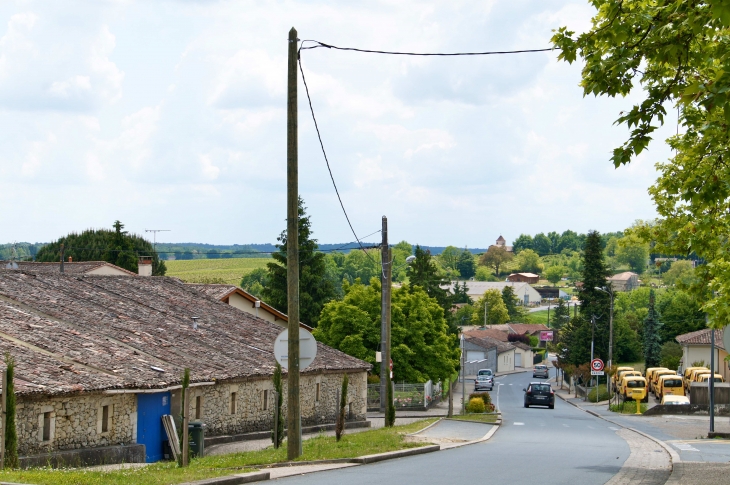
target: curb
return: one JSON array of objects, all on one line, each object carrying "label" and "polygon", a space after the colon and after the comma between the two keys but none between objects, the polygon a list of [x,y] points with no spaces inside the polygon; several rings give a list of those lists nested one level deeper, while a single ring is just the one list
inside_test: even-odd
[{"label": "curb", "polygon": [[441,418],[439,419],[433,423],[413,433],[407,434],[405,435],[408,436],[414,436],[420,433],[429,429],[434,426],[446,418]]},{"label": "curb", "polygon": [[182,483],[179,485],[235,485],[256,482],[270,479],[270,472],[258,472],[254,472],[242,474],[224,476],[222,477],[207,479],[191,482]]},{"label": "curb", "polygon": [[501,425],[502,421],[501,419],[497,419],[495,422],[491,423],[481,421],[473,420],[458,419],[450,418],[442,418],[445,420],[461,422],[475,423],[493,426],[497,426]]},{"label": "curb", "polygon": [[366,464],[373,463],[386,460],[418,455],[433,452],[440,451],[440,445],[431,445],[422,447],[400,450],[372,455],[368,455],[351,459],[349,463]]}]

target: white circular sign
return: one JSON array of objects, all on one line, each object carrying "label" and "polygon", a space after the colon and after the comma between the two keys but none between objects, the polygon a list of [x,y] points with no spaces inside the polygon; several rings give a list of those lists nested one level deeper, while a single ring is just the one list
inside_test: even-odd
[{"label": "white circular sign", "polygon": [[[315,358],[317,353],[317,344],[315,339],[311,333],[300,327],[299,330],[299,338],[300,342],[299,347],[299,365],[300,371],[311,365]],[[277,361],[284,369],[288,369],[288,330],[284,330],[277,337],[274,343],[274,354]]]},{"label": "white circular sign", "polygon": [[591,367],[593,371],[602,371],[604,368],[604,364],[602,360],[600,359],[594,359],[591,363]]}]

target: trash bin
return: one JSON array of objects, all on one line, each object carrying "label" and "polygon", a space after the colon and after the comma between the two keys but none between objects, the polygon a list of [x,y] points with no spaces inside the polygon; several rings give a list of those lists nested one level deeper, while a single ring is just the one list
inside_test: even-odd
[{"label": "trash bin", "polygon": [[190,438],[190,449],[193,456],[200,457],[204,457],[204,429],[205,425],[201,422],[190,422],[188,426],[188,430]]}]

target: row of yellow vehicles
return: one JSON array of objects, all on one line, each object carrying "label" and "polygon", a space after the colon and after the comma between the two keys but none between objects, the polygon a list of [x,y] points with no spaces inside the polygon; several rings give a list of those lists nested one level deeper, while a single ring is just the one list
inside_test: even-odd
[{"label": "row of yellow vehicles", "polygon": [[[710,379],[711,371],[705,367],[688,367],[681,376],[675,371],[662,367],[647,368],[644,376],[632,367],[619,367],[612,379],[612,389],[625,400],[631,400],[647,402],[649,393],[653,393],[656,399],[663,402],[666,396],[684,396],[689,395],[692,382],[706,382]],[[714,377],[714,382],[724,382],[723,377],[716,373]]]}]

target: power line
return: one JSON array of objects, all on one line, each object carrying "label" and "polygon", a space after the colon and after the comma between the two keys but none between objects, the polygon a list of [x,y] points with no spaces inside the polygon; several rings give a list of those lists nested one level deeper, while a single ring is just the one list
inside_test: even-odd
[{"label": "power line", "polygon": [[[109,252],[113,253],[126,252],[140,254],[148,254],[149,251],[138,250],[134,249],[120,249],[98,248],[90,248],[66,246],[65,251],[71,250],[99,252]],[[197,252],[192,254],[199,255],[217,255],[219,256],[228,255],[238,256],[243,255],[262,255],[279,253],[279,251],[240,251],[235,252]],[[381,245],[365,246],[361,244],[357,247],[347,248],[348,244],[355,244],[355,241],[344,245],[338,248],[330,249],[318,249],[313,252],[329,253],[344,250],[354,250],[361,249],[365,251],[369,249],[380,249]],[[152,251],[158,254],[171,254],[189,252],[187,251],[171,251]],[[369,235],[368,237],[381,231]]]},{"label": "power line", "polygon": [[320,48],[324,48],[365,53],[369,53],[391,55],[414,56],[439,57],[472,56],[499,55],[545,52],[555,50],[552,48],[532,49],[501,51],[464,52],[446,53],[422,53],[410,52],[388,51],[375,50],[347,47],[341,47],[314,40],[305,40],[301,43],[310,42],[317,44],[313,46],[300,48],[306,50]]},{"label": "power line", "polygon": [[310,110],[320,145],[326,164],[328,171],[341,207],[348,224],[354,236],[361,248],[369,258],[375,262],[371,256],[365,251],[363,246],[355,231],[345,208],[335,181],[322,140],[316,117],[313,110],[313,106],[303,70],[300,54],[298,56],[298,62]]}]

